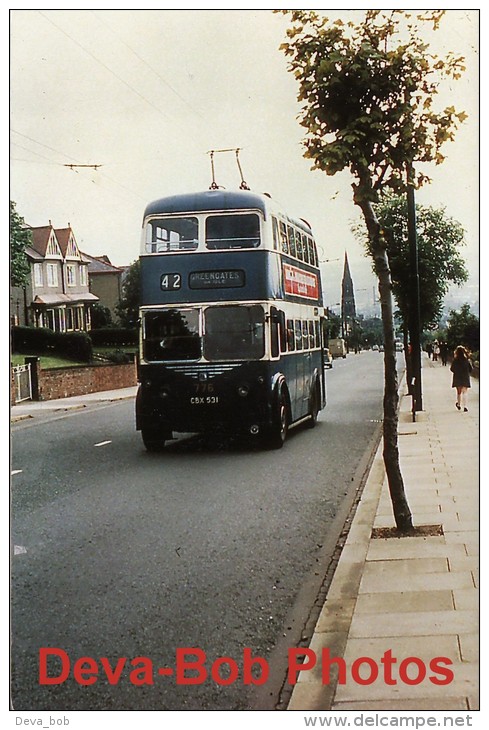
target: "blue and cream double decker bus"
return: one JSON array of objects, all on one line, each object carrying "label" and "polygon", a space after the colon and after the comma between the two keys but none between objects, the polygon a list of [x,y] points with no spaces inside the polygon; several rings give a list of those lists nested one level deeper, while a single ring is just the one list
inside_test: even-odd
[{"label": "blue and cream double decker bus", "polygon": [[140,260],[141,280],[139,387],[136,402],[136,426],[148,451],[160,450],[175,432],[246,434],[274,449],[283,446],[289,427],[306,421],[313,427],[326,401],[322,334],[324,313],[317,250],[310,226],[304,220],[292,220],[266,195],[210,189],[205,192],[168,197],[149,203],[144,214]]}]

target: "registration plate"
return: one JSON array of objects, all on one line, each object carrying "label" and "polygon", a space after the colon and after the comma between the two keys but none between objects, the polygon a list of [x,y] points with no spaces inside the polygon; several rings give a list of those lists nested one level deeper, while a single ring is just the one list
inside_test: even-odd
[{"label": "registration plate", "polygon": [[194,396],[190,398],[190,403],[193,405],[211,405],[219,403],[219,396],[211,396]]}]

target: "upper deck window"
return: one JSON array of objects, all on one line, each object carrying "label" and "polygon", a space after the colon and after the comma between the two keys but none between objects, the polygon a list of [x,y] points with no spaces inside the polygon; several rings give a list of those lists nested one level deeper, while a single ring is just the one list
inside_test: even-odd
[{"label": "upper deck window", "polygon": [[215,215],[207,217],[205,228],[205,236],[206,248],[211,250],[222,249],[232,249],[257,248],[260,244],[260,226],[258,214],[247,214],[235,215],[231,214],[229,215]]},{"label": "upper deck window", "polygon": [[147,253],[162,253],[180,251],[189,251],[196,250],[198,246],[198,219],[195,217],[184,217],[180,218],[154,219],[149,221],[146,228],[146,243],[145,247]]}]

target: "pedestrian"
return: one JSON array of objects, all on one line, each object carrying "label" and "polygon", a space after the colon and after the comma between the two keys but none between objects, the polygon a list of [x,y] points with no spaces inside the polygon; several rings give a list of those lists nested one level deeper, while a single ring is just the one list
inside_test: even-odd
[{"label": "pedestrian", "polygon": [[444,341],[440,343],[440,354],[443,366],[447,366],[448,350],[448,346],[447,342]]},{"label": "pedestrian", "polygon": [[426,346],[426,351],[428,355],[428,358],[431,359],[433,350],[433,347],[430,341]]},{"label": "pedestrian", "polygon": [[438,356],[440,353],[440,348],[437,340],[435,340],[433,344],[433,361],[437,361],[438,360]]},{"label": "pedestrian", "polygon": [[468,352],[465,347],[459,345],[454,352],[454,358],[450,369],[453,374],[452,387],[456,388],[457,394],[456,408],[460,411],[463,406],[464,413],[468,411],[467,404],[467,394],[468,390],[471,386],[470,379],[470,375],[473,369]]}]

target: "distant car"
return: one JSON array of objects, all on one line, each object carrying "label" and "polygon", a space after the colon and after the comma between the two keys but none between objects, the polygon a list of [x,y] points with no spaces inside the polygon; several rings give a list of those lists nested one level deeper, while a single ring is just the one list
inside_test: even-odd
[{"label": "distant car", "polygon": [[324,348],[324,367],[327,368],[332,368],[333,366],[333,358],[328,348]]},{"label": "distant car", "polygon": [[379,347],[379,351],[382,352],[384,352],[384,346],[382,343]]},{"label": "distant car", "polygon": [[379,350],[379,346],[375,344],[372,347],[372,351],[374,351],[378,352]]},{"label": "distant car", "polygon": [[396,342],[396,351],[399,352],[403,352],[403,344],[400,342]]}]

